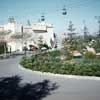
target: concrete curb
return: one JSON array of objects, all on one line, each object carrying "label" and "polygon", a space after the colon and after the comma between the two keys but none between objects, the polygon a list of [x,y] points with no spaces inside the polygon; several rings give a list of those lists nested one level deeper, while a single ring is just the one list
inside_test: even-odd
[{"label": "concrete curb", "polygon": [[36,74],[50,76],[54,77],[67,78],[76,79],[81,80],[79,79],[84,80],[93,80],[100,81],[100,77],[90,76],[86,76],[72,75],[66,75],[56,74],[48,72],[43,72],[37,71],[33,71],[29,69],[27,69],[23,67],[20,65],[17,66],[22,70],[27,71],[32,73],[36,73]]}]

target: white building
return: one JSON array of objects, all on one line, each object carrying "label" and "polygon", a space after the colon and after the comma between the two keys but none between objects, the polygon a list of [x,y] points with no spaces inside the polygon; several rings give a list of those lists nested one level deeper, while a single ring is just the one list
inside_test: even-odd
[{"label": "white building", "polygon": [[22,51],[24,46],[26,46],[29,50],[29,45],[34,45],[38,46],[38,43],[39,37],[43,37],[43,42],[46,43],[47,43],[47,45],[51,47],[51,40],[54,41],[54,37],[53,26],[52,24],[49,24],[45,22],[42,22],[34,23],[30,25],[22,25],[17,23],[14,19],[15,18],[10,18],[8,23],[4,25],[0,26],[0,31],[6,31],[10,30],[11,31],[9,35],[7,35],[7,40],[8,50],[13,52],[14,51]]},{"label": "white building", "polygon": [[34,37],[34,40],[37,44],[38,42],[39,37],[42,37],[44,42],[48,44],[48,46],[51,46],[50,40],[52,39],[53,42],[54,40],[54,36],[53,32],[54,34],[53,29],[53,25],[45,23],[46,22],[41,22],[43,23],[35,23],[32,25]]}]

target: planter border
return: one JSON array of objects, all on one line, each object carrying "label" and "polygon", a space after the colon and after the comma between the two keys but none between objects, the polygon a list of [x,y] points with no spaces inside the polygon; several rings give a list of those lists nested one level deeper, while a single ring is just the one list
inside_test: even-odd
[{"label": "planter border", "polygon": [[86,76],[72,75],[68,75],[60,74],[56,74],[48,72],[34,71],[33,70],[24,68],[23,66],[19,64],[18,66],[21,70],[28,71],[28,72],[35,73],[41,75],[45,75],[54,77],[67,78],[75,79],[80,80],[80,79],[85,80],[93,80],[100,81],[100,77],[90,76]]}]

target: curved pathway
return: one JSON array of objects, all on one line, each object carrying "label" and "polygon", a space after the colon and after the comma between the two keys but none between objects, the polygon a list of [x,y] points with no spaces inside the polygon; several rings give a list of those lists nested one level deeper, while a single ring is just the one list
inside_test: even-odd
[{"label": "curved pathway", "polygon": [[56,82],[59,87],[58,89],[52,92],[52,95],[50,95],[43,99],[44,100],[100,100],[100,80],[88,79],[75,78],[61,77],[50,75],[41,74],[34,72],[26,70],[21,69],[19,66],[19,62],[21,58],[21,56],[17,57],[3,60],[0,60],[0,77],[16,75],[22,76],[23,79],[22,82],[30,82],[34,83],[39,82],[45,79],[47,79],[51,81],[52,82]]}]

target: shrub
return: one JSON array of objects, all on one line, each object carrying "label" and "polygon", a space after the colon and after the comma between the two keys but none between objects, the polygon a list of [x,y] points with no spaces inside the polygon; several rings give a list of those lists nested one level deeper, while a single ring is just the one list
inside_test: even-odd
[{"label": "shrub", "polygon": [[55,51],[48,52],[49,56],[54,57],[60,56],[61,55],[61,51],[57,50],[53,50]]},{"label": "shrub", "polygon": [[32,66],[32,62],[30,58],[28,57],[26,57],[24,56],[21,61],[20,64],[24,66],[25,68],[29,68],[31,64],[31,68]]},{"label": "shrub", "polygon": [[85,59],[94,59],[96,56],[96,54],[92,52],[88,51],[85,53]]},{"label": "shrub", "polygon": [[[42,53],[38,55],[35,55],[31,57],[23,57],[20,64],[24,66],[26,68],[28,68],[36,71],[49,72],[53,73],[66,74],[78,75],[89,76],[100,76],[100,63],[99,59],[93,59],[95,58],[90,56],[93,54],[89,54],[87,53],[89,60],[88,58],[86,61],[86,59],[79,62],[80,61],[70,60],[65,60],[67,59],[61,60],[59,59],[58,55],[60,55],[58,50],[57,52],[55,51],[52,52],[48,52]],[[92,57],[92,61],[91,59]]]},{"label": "shrub", "polygon": [[5,45],[6,49],[6,52],[8,52],[7,46],[4,44],[2,46],[0,43],[0,54],[3,54],[5,52],[4,45]]}]

